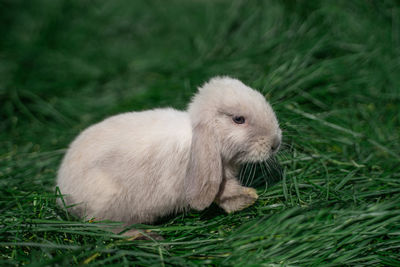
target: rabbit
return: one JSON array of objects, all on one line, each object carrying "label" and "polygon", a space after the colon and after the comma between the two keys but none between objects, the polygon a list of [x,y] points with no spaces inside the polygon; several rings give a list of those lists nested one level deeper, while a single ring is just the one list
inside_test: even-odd
[{"label": "rabbit", "polygon": [[255,189],[242,186],[237,178],[240,165],[249,162],[264,161],[279,150],[282,134],[275,114],[270,105],[259,92],[230,77],[215,77],[199,88],[185,112],[170,108],[162,108],[138,112],[130,112],[113,116],[84,130],[70,145],[58,171],[57,185],[64,197],[62,201],[67,205],[70,212],[78,216],[100,220],[120,221],[127,225],[138,223],[153,223],[162,216],[191,209],[204,210],[214,202],[228,213],[243,209],[253,204],[259,198]]}]

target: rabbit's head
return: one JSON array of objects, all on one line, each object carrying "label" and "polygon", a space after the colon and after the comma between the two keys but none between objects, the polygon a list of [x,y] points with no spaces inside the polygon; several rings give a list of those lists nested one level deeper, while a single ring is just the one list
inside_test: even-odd
[{"label": "rabbit's head", "polygon": [[220,151],[223,161],[230,162],[232,161],[240,163],[247,162],[255,162],[265,160],[279,149],[281,141],[281,131],[275,114],[271,107],[262,95],[258,92],[248,87],[238,80],[226,77],[218,78],[213,79],[200,88],[198,93],[194,98],[189,108],[190,115],[195,135],[196,133],[196,128],[209,127],[208,137],[213,138],[213,145],[217,146]]},{"label": "rabbit's head", "polygon": [[[235,164],[249,162],[255,162],[265,160],[278,150],[281,142],[281,131],[275,114],[271,107],[260,93],[248,87],[238,80],[227,77],[218,77],[212,79],[200,88],[190,104],[188,109],[192,125],[193,132],[190,161],[189,163],[186,183],[191,186],[186,189],[189,193],[189,199],[193,199],[193,195],[213,195],[217,193],[218,189],[215,184],[219,184],[222,178],[223,164]],[[196,203],[191,205],[196,209]],[[208,196],[208,202],[212,197]]]}]

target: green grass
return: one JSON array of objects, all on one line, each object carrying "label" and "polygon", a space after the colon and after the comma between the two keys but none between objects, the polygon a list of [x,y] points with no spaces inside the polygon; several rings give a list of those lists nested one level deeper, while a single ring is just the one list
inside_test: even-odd
[{"label": "green grass", "polygon": [[[224,265],[228,266],[291,265],[311,266],[344,265],[400,266],[400,3],[396,1],[172,1],[161,1],[2,0],[0,7],[0,265],[64,266],[76,264],[162,266]],[[128,241],[104,231],[94,223],[81,221],[57,207],[54,186],[57,168],[68,144],[82,129],[110,115],[126,111],[168,106],[183,109],[198,85],[215,75],[231,75],[260,90],[273,105],[283,128],[285,146],[269,169],[243,170],[242,179],[257,187],[260,198],[254,206],[234,214],[226,214],[215,205],[204,211],[171,216],[154,225],[135,226],[144,229],[149,228],[165,237],[165,241]]]}]

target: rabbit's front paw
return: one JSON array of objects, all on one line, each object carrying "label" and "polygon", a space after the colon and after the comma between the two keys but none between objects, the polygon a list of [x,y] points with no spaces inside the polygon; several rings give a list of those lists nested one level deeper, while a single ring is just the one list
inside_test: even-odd
[{"label": "rabbit's front paw", "polygon": [[218,204],[221,207],[228,213],[230,213],[244,209],[252,205],[258,198],[258,194],[257,194],[255,189],[247,187],[242,187],[242,189],[240,193],[239,194],[221,199]]}]

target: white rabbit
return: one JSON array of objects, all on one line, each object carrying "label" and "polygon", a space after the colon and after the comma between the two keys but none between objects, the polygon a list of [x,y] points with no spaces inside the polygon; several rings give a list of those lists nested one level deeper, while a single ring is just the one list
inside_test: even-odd
[{"label": "white rabbit", "polygon": [[187,111],[180,111],[170,108],[125,113],[111,117],[84,130],[70,145],[59,170],[57,183],[67,205],[78,204],[68,209],[74,214],[100,220],[107,220],[121,221],[127,224],[138,223],[152,223],[159,217],[186,209],[190,207],[199,210],[205,209],[214,201],[228,212],[240,210],[254,203],[258,197],[254,189],[241,186],[236,177],[241,163],[263,161],[278,150],[281,140],[281,131],[274,112],[263,96],[258,92],[248,87],[238,80],[227,77],[215,77],[202,86],[192,100]]}]

